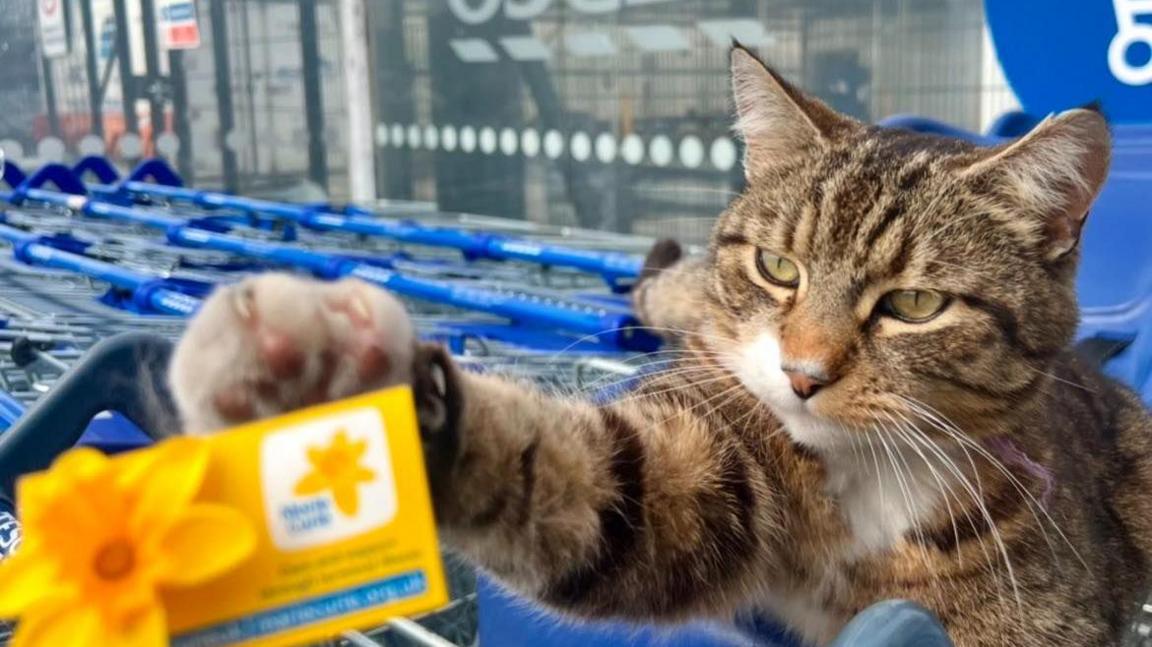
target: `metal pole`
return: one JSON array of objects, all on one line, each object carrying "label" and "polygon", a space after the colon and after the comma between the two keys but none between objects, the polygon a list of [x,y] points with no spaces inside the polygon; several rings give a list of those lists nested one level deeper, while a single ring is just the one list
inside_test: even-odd
[{"label": "metal pole", "polygon": [[210,18],[214,56],[215,84],[219,129],[217,142],[221,152],[223,181],[226,192],[236,193],[238,189],[238,169],[235,151],[228,145],[228,138],[235,126],[231,81],[226,10],[225,0],[210,0]]},{"label": "metal pole", "polygon": [[40,56],[42,69],[42,80],[44,88],[44,95],[46,106],[47,124],[49,132],[56,137],[60,137],[61,132],[52,65],[51,60],[44,56]]},{"label": "metal pole", "polygon": [[355,202],[368,202],[376,199],[375,170],[375,151],[371,91],[372,85],[368,65],[368,38],[365,0],[340,0],[341,37],[346,110],[349,187],[351,200]]},{"label": "metal pole", "polygon": [[146,71],[149,84],[147,91],[150,109],[151,131],[151,139],[154,145],[158,136],[166,130],[164,115],[165,104],[162,90],[159,60],[159,52],[156,34],[156,21],[154,0],[140,0],[141,14]]},{"label": "metal pole", "polygon": [[309,178],[325,190],[328,188],[328,174],[324,133],[324,120],[320,81],[320,60],[318,46],[315,0],[298,0],[300,19],[300,30],[306,121],[308,133],[309,171]]},{"label": "metal pole", "polygon": [[112,0],[115,18],[116,34],[116,44],[122,88],[122,98],[125,128],[128,133],[139,133],[138,121],[135,109],[135,80],[132,65],[126,0]]},{"label": "metal pole", "polygon": [[103,93],[101,89],[100,73],[98,67],[98,55],[95,34],[94,20],[92,12],[91,0],[81,0],[80,5],[86,52],[86,70],[88,83],[90,115],[91,123],[90,129],[92,133],[102,138],[104,134],[102,108]]},{"label": "metal pole", "polygon": [[182,176],[189,185],[194,184],[192,157],[193,152],[188,109],[187,84],[183,60],[183,50],[169,50],[169,65],[174,117],[174,128],[179,144],[177,155],[177,166]]}]

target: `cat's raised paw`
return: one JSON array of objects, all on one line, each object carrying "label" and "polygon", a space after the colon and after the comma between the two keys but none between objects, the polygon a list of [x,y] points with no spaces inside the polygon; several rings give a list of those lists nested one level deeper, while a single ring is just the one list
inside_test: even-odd
[{"label": "cat's raised paw", "polygon": [[410,319],[399,301],[376,287],[354,280],[325,283],[284,274],[267,274],[218,290],[203,306],[180,341],[170,366],[169,381],[187,433],[203,433],[235,424],[400,383],[411,382],[417,342]]}]

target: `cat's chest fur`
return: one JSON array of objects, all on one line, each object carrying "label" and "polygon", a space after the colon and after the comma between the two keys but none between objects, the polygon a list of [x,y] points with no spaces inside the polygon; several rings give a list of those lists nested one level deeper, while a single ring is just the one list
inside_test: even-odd
[{"label": "cat's chest fur", "polygon": [[[826,607],[827,601],[842,595],[851,584],[845,570],[861,559],[872,557],[890,550],[910,534],[915,535],[917,526],[936,514],[944,503],[945,491],[950,497],[964,490],[958,485],[953,466],[944,466],[941,458],[889,447],[863,447],[847,452],[824,455],[827,476],[824,485],[825,494],[835,502],[841,521],[848,531],[846,541],[838,547],[808,585],[794,590],[773,590],[764,597],[763,603],[769,610],[808,640],[821,643],[835,634],[843,620]],[[950,503],[956,507],[957,501],[953,498]]]},{"label": "cat's chest fur", "polygon": [[836,502],[851,539],[845,547],[844,559],[851,561],[890,549],[945,504],[945,493],[954,493],[960,489],[953,474],[954,467],[945,467],[940,458],[934,458],[902,448],[864,448],[848,455],[834,454],[825,457],[827,474],[825,486],[825,493]]}]

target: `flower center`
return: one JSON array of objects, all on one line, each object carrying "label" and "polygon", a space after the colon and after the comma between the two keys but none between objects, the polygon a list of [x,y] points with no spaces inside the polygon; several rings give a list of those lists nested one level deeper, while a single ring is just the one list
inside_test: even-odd
[{"label": "flower center", "polygon": [[104,546],[97,552],[94,562],[94,570],[99,577],[106,580],[114,580],[123,578],[131,571],[134,565],[135,558],[133,545],[125,539],[115,539]]}]

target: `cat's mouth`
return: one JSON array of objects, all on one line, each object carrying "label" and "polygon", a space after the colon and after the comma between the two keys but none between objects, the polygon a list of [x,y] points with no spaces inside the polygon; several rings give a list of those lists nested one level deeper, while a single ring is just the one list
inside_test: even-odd
[{"label": "cat's mouth", "polygon": [[769,333],[763,333],[738,353],[731,368],[737,377],[751,393],[767,405],[783,425],[785,431],[794,441],[816,448],[830,448],[844,445],[859,433],[854,424],[849,424],[830,412],[824,404],[831,394],[826,391],[817,393],[805,398],[797,394],[788,376],[781,367],[780,348],[775,336]]},{"label": "cat's mouth", "polygon": [[843,380],[820,389],[814,394],[800,395],[789,376],[782,368],[780,346],[773,334],[764,332],[735,355],[729,367],[746,388],[769,408],[782,425],[784,432],[796,442],[815,449],[827,450],[849,450],[873,433],[898,434],[905,433],[905,426],[917,426],[904,410],[900,396],[893,396],[865,405],[856,401],[850,394],[855,390]]}]

